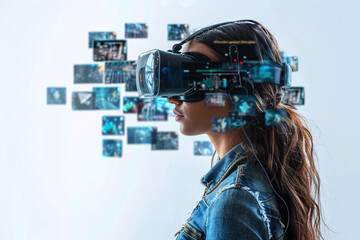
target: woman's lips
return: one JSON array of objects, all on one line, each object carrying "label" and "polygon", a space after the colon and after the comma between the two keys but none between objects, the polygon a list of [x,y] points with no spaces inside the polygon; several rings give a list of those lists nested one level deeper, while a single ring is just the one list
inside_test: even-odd
[{"label": "woman's lips", "polygon": [[176,115],[175,119],[176,121],[180,120],[184,118],[184,115],[183,115],[179,112],[177,110],[173,109],[173,113]]}]

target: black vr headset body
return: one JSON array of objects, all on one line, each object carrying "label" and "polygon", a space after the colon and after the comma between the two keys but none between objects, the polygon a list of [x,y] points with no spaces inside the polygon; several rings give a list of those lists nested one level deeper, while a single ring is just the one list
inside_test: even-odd
[{"label": "black vr headset body", "polygon": [[[206,55],[196,52],[187,52],[183,53],[179,52],[183,44],[193,39],[197,36],[207,31],[228,23],[241,22],[250,22],[247,20],[241,21],[227,22],[209,26],[194,33],[180,43],[174,45],[172,50],[164,51],[156,49],[145,52],[139,55],[136,70],[136,82],[138,94],[141,98],[168,97],[176,96],[181,100],[187,102],[195,102],[203,100],[206,93],[216,92],[228,94],[244,94],[249,95],[253,93],[254,88],[253,83],[261,83],[268,82],[277,84],[285,88],[291,87],[291,67],[286,63],[280,64],[271,60],[256,61],[256,45],[255,41],[214,41],[214,44],[221,44],[223,49],[228,49],[228,52],[224,52],[224,59],[229,59],[222,62],[212,62]],[[253,52],[247,56],[239,56],[239,49],[252,48],[252,50],[247,49],[246,53]]]}]

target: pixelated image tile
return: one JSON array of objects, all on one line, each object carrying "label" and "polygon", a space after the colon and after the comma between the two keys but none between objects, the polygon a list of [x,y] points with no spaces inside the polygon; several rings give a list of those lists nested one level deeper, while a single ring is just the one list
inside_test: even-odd
[{"label": "pixelated image tile", "polygon": [[48,87],[47,90],[47,104],[52,105],[62,105],[66,104],[66,88],[64,87]]},{"label": "pixelated image tile", "polygon": [[125,23],[125,38],[148,38],[148,27],[146,23]]},{"label": "pixelated image tile", "polygon": [[213,153],[213,146],[211,142],[209,141],[194,141],[194,155],[199,156],[211,156]]},{"label": "pixelated image tile", "polygon": [[124,135],[124,116],[103,116],[102,119],[102,135]]},{"label": "pixelated image tile", "polygon": [[122,140],[115,140],[107,139],[103,139],[103,156],[106,157],[122,157]]}]

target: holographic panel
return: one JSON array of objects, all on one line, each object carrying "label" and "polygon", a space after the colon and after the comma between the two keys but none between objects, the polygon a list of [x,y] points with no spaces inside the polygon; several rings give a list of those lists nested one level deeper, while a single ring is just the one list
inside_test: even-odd
[{"label": "holographic panel", "polygon": [[169,41],[176,40],[176,41],[185,39],[188,35],[189,37],[189,25],[187,24],[168,24],[167,31],[168,29],[168,39]]},{"label": "holographic panel", "polygon": [[212,155],[214,150],[213,151],[213,146],[211,142],[209,141],[194,141],[194,155],[198,156],[201,155],[211,156]]},{"label": "holographic panel", "polygon": [[62,105],[66,104],[66,88],[64,87],[48,87],[47,90],[47,104],[52,105]]},{"label": "holographic panel", "polygon": [[128,127],[127,130],[127,138],[128,144],[156,144],[156,137],[157,127]]},{"label": "holographic panel", "polygon": [[95,39],[96,40],[107,40],[116,39],[116,32],[89,32],[89,48],[93,48]]},{"label": "holographic panel", "polygon": [[156,144],[152,144],[151,149],[152,150],[178,150],[178,133],[176,132],[157,132],[156,137]]},{"label": "holographic panel", "polygon": [[106,157],[122,157],[122,140],[121,140],[103,139],[103,156]]},{"label": "holographic panel", "polygon": [[146,23],[125,23],[125,38],[148,38],[148,27]]},{"label": "holographic panel", "polygon": [[125,120],[124,116],[103,116],[102,119],[102,135],[124,135],[124,120]]},{"label": "holographic panel", "polygon": [[104,71],[104,65],[102,64],[82,64],[78,65],[74,65],[74,84],[91,83],[103,83]]},{"label": "holographic panel", "polygon": [[120,87],[94,87],[93,90],[95,93],[96,98],[95,105],[96,109],[107,110],[119,110],[120,108]]}]

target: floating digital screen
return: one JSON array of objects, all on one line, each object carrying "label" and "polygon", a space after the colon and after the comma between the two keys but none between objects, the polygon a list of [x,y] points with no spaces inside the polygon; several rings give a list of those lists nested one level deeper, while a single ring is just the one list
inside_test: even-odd
[{"label": "floating digital screen", "polygon": [[125,120],[124,116],[103,116],[102,119],[102,135],[124,135],[124,120]]},{"label": "floating digital screen", "polygon": [[72,110],[94,110],[95,108],[95,93],[93,92],[72,92]]},{"label": "floating digital screen", "polygon": [[94,42],[93,55],[93,60],[96,61],[114,61],[127,60],[127,44],[126,40],[95,40]]},{"label": "floating digital screen", "polygon": [[283,103],[289,105],[304,105],[305,103],[305,94],[304,87],[289,87],[291,88],[284,89]]},{"label": "floating digital screen", "polygon": [[93,48],[95,39],[96,40],[109,40],[116,39],[116,32],[89,32],[89,48]]},{"label": "floating digital screen", "polygon": [[290,66],[293,72],[299,71],[298,70],[298,57],[296,56],[292,56],[287,58],[288,59],[287,62]]},{"label": "floating digital screen", "polygon": [[105,110],[119,110],[120,108],[120,87],[94,87],[93,90],[95,93],[95,107],[96,109]]},{"label": "floating digital screen", "polygon": [[177,40],[176,41],[185,39],[188,35],[189,37],[189,25],[187,24],[168,24],[167,31],[168,29],[168,39],[169,41],[173,40]]},{"label": "floating digital screen", "polygon": [[148,27],[146,23],[125,23],[125,38],[148,38]]},{"label": "floating digital screen", "polygon": [[135,73],[136,65],[136,61],[111,61],[109,62],[105,62],[105,84],[121,83],[125,83],[129,81],[137,79],[136,78],[136,71]]},{"label": "floating digital screen", "polygon": [[230,132],[231,130],[231,118],[229,117],[212,117],[211,121],[212,131],[213,132]]},{"label": "floating digital screen", "polygon": [[104,139],[103,140],[103,156],[106,157],[122,157],[122,140]]},{"label": "floating digital screen", "polygon": [[234,115],[241,116],[256,116],[255,96],[251,95],[233,94],[231,95],[232,103],[232,112]]},{"label": "floating digital screen", "polygon": [[157,127],[128,127],[127,130],[127,136],[128,144],[156,144],[156,139]]},{"label": "floating digital screen", "polygon": [[156,135],[156,143],[151,145],[151,150],[178,150],[178,133],[176,132],[157,132]]},{"label": "floating digital screen", "polygon": [[167,111],[165,107],[165,103],[166,99],[156,98],[139,98],[137,109],[138,115],[138,121],[166,121],[167,119]]},{"label": "floating digital screen", "polygon": [[209,141],[194,141],[194,155],[200,156],[198,155],[205,156],[210,156],[212,155],[214,150],[213,151],[213,146],[211,142]]},{"label": "floating digital screen", "polygon": [[137,107],[139,99],[139,97],[123,97],[123,113],[137,113]]},{"label": "floating digital screen", "polygon": [[225,107],[225,106],[227,95],[223,93],[205,93],[205,107]]},{"label": "floating digital screen", "polygon": [[275,126],[280,125],[280,124],[285,122],[286,110],[284,109],[266,109],[265,114],[265,125],[268,126]]},{"label": "floating digital screen", "polygon": [[66,104],[66,88],[64,87],[48,87],[47,90],[47,104],[52,105],[62,105]]},{"label": "floating digital screen", "polygon": [[88,83],[103,83],[104,71],[104,65],[102,64],[80,64],[78,65],[74,65],[74,82],[75,84]]}]

